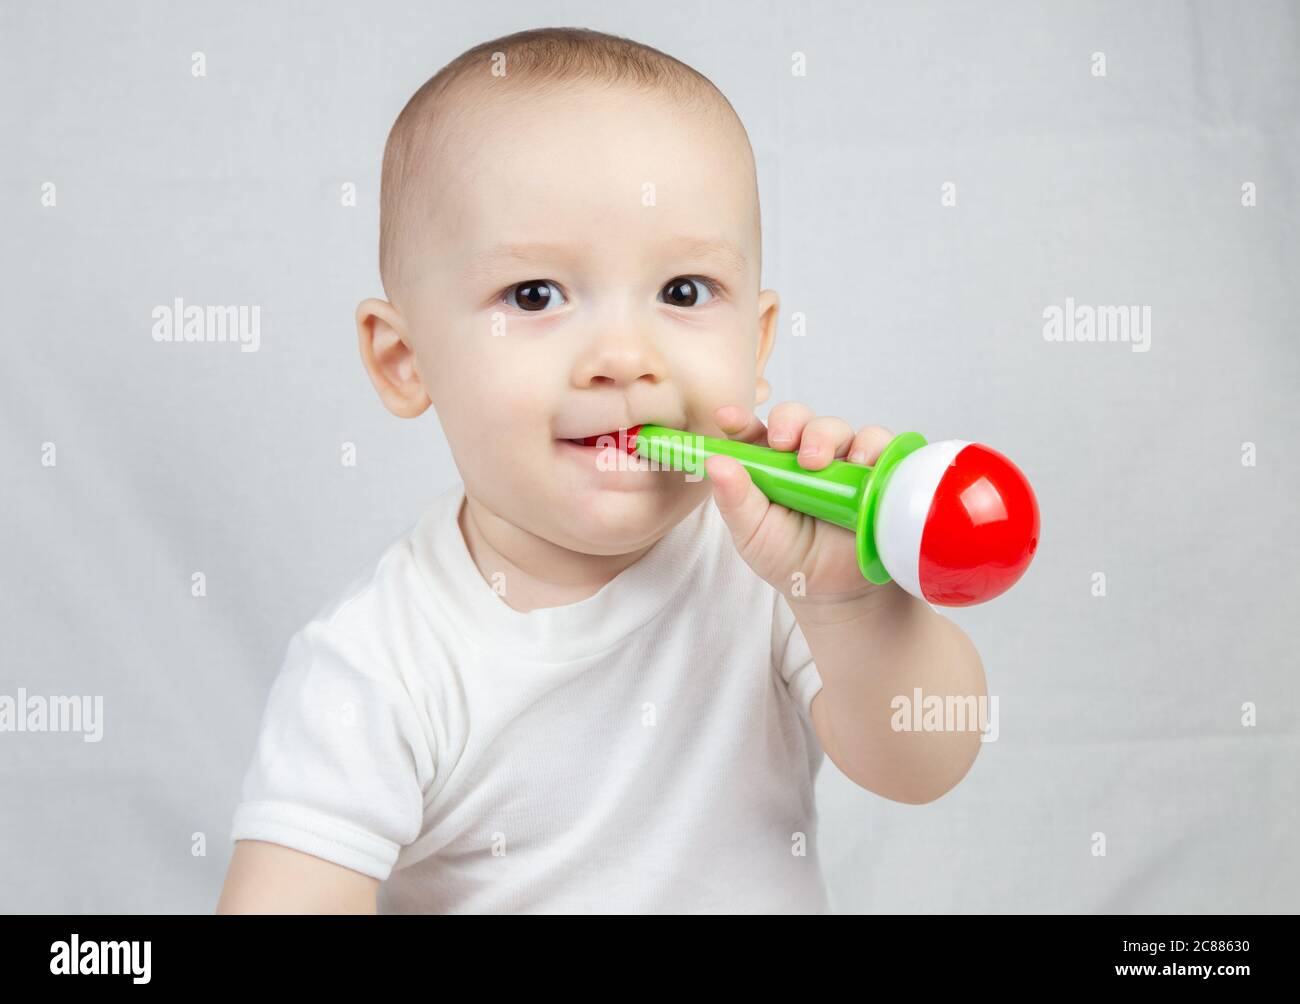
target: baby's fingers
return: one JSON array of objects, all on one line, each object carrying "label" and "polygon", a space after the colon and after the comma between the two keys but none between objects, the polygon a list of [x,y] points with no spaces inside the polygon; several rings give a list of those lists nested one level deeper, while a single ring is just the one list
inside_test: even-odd
[{"label": "baby's fingers", "polygon": [[785,451],[793,450],[800,444],[805,427],[814,419],[815,414],[811,408],[800,402],[788,401],[775,405],[768,416],[768,444],[773,448]]},{"label": "baby's fingers", "polygon": [[831,416],[818,416],[805,424],[800,441],[798,459],[800,466],[809,470],[819,470],[826,467],[835,459],[844,455],[854,441],[854,430],[844,420]]},{"label": "baby's fingers", "polygon": [[846,459],[853,464],[873,465],[883,450],[894,437],[891,431],[881,426],[874,425],[862,427],[854,437]]},{"label": "baby's fingers", "polygon": [[765,496],[757,489],[744,466],[733,458],[715,454],[705,461],[705,470],[711,483],[715,504],[729,529],[734,542],[742,556],[749,560],[748,549],[771,505]]},{"label": "baby's fingers", "polygon": [[767,428],[749,409],[736,405],[727,405],[716,409],[714,418],[719,427],[726,435],[728,439],[767,446]]}]

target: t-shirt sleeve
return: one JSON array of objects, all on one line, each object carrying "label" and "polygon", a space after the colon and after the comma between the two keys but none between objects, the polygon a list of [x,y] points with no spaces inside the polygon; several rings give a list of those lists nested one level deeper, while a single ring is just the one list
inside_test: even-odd
[{"label": "t-shirt sleeve", "polygon": [[380,659],[362,653],[363,646],[329,621],[314,620],[293,636],[283,665],[272,686],[262,719],[255,754],[243,780],[242,799],[235,811],[231,838],[267,841],[296,849],[382,880],[388,877],[402,847],[417,839],[423,822],[423,782],[431,779],[431,755],[413,703],[397,677],[385,675]]},{"label": "t-shirt sleeve", "polygon": [[822,682],[805,637],[785,597],[773,588],[774,601],[772,643],[773,665],[807,722],[811,722],[810,706],[815,694],[822,689]]}]

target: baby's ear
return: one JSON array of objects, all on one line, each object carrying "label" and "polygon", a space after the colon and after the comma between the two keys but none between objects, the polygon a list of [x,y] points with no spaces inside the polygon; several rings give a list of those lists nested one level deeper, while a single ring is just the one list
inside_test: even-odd
[{"label": "baby's ear", "polygon": [[385,406],[398,417],[413,418],[423,413],[431,404],[420,377],[404,319],[394,306],[385,300],[369,298],[359,304],[356,313],[360,352],[367,372]]},{"label": "baby's ear", "polygon": [[760,290],[758,298],[758,342],[756,360],[756,405],[764,403],[771,394],[771,386],[763,375],[774,346],[776,335],[776,324],[779,311],[779,295],[773,290]]}]

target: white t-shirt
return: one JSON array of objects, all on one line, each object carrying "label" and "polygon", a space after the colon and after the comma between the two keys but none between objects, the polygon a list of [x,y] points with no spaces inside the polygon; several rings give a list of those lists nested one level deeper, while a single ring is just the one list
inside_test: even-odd
[{"label": "white t-shirt", "polygon": [[439,496],[416,524],[383,554],[375,570],[296,634],[272,687],[231,835],[283,844],[380,879],[380,913],[829,913],[817,850],[814,782],[824,756],[807,710],[822,681],[785,598],[743,564],[712,498],[707,498],[640,559],[582,602],[523,613],[510,608],[478,571],[456,522],[465,493],[460,482]]}]

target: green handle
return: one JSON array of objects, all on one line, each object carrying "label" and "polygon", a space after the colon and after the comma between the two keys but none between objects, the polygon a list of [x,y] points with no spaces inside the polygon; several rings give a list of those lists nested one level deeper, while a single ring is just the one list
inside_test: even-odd
[{"label": "green handle", "polygon": [[880,585],[891,580],[880,561],[874,542],[874,517],[880,493],[898,461],[927,442],[918,433],[903,433],[890,442],[872,467],[835,459],[824,468],[812,472],[799,465],[796,452],[778,450],[738,441],[701,436],[687,431],[647,424],[637,430],[635,448],[640,455],[667,468],[708,477],[703,462],[712,455],[726,455],[745,466],[754,484],[772,502],[856,532],[859,567],[867,579]]}]

